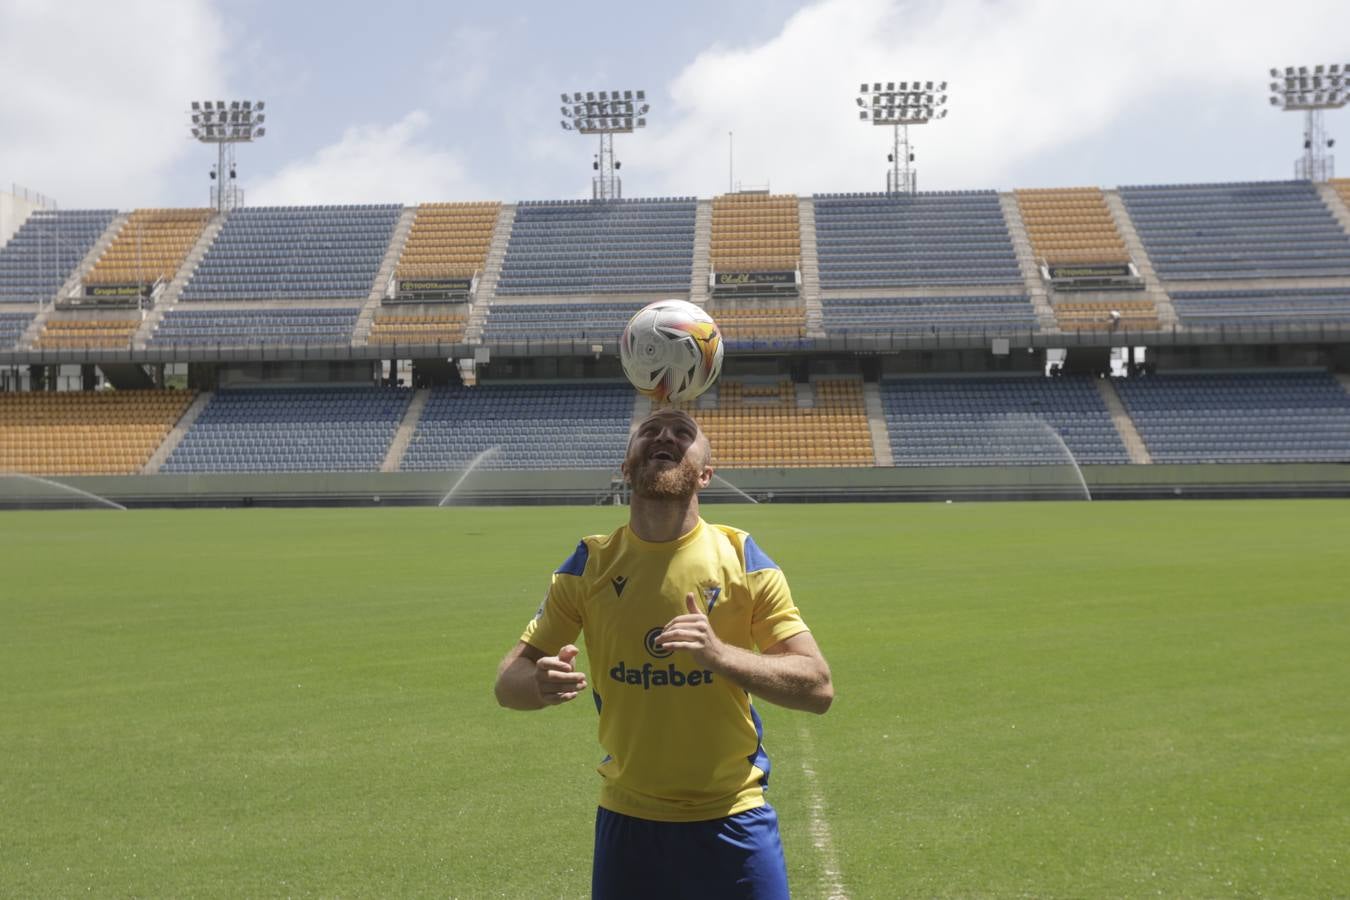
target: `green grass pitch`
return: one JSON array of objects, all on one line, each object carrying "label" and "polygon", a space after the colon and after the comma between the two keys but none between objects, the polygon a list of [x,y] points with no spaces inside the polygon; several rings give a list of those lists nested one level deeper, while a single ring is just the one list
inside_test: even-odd
[{"label": "green grass pitch", "polygon": [[[760,705],[796,896],[903,897],[1324,897],[1350,894],[1350,508],[1344,501],[1231,502],[784,506],[706,506],[705,517],[746,527],[782,567],[835,672],[837,703],[823,719]],[[590,700],[530,715],[498,710],[490,692],[496,664],[540,601],[549,574],[584,534],[611,530],[624,513],[614,508],[105,511],[0,513],[0,893],[9,896],[322,896],[581,897],[587,892],[599,752]]]}]

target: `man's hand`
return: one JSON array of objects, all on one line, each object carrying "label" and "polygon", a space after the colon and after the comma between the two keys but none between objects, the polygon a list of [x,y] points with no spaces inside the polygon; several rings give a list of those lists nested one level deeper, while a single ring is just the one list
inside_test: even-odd
[{"label": "man's hand", "polygon": [[695,593],[689,592],[685,597],[688,613],[676,617],[669,622],[655,641],[658,646],[673,650],[688,650],[701,665],[717,670],[719,661],[723,655],[725,646],[714,632],[706,614],[699,609]]},{"label": "man's hand", "polygon": [[535,679],[541,702],[546,705],[557,705],[574,699],[588,686],[585,673],[574,671],[572,663],[580,651],[575,645],[569,644],[560,649],[557,656],[542,657],[535,662]]}]

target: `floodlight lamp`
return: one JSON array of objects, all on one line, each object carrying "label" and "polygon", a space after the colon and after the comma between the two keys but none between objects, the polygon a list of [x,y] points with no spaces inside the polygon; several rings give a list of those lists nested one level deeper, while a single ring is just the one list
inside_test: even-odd
[{"label": "floodlight lamp", "polygon": [[259,114],[254,117],[255,124],[261,125],[265,120],[265,115]]},{"label": "floodlight lamp", "polygon": [[608,96],[606,91],[603,90],[598,92],[599,100],[604,101],[608,100]]},{"label": "floodlight lamp", "polygon": [[868,111],[864,110],[861,110],[859,113],[859,119],[865,121],[869,119]]},{"label": "floodlight lamp", "polygon": [[650,109],[649,105],[644,103],[638,110],[639,115],[645,115]]},{"label": "floodlight lamp", "polygon": [[[892,91],[896,90],[894,82],[888,82],[886,87],[887,91]],[[901,86],[902,91],[905,85],[902,81]]]},{"label": "floodlight lamp", "polygon": [[242,102],[242,106],[244,110],[252,110],[252,101],[246,100]]},{"label": "floodlight lamp", "polygon": [[930,91],[934,89],[934,83],[931,81],[927,81],[925,84],[925,89]]},{"label": "floodlight lamp", "polygon": [[227,109],[225,101],[221,100],[217,100],[217,110],[223,110]]},{"label": "floodlight lamp", "polygon": [[191,130],[192,136],[195,138],[200,138],[201,134],[199,128],[193,127]]},{"label": "floodlight lamp", "polygon": [[560,120],[561,127],[565,130],[573,130],[572,126],[569,122],[565,120]]},{"label": "floodlight lamp", "polygon": [[859,93],[865,93],[870,89],[867,83],[860,84]]},{"label": "floodlight lamp", "polygon": [[191,101],[191,109],[194,111],[200,111],[200,101]]},{"label": "floodlight lamp", "polygon": [[200,113],[194,113],[191,117],[191,121],[195,124],[201,124],[201,117]]},{"label": "floodlight lamp", "polygon": [[561,100],[564,104],[570,102],[570,96],[566,93],[561,93]]},{"label": "floodlight lamp", "polygon": [[1270,85],[1270,90],[1273,92],[1278,92],[1282,89],[1278,82],[1272,82]]},{"label": "floodlight lamp", "polygon": [[563,116],[568,116],[571,114],[568,107],[564,106],[559,108]]},{"label": "floodlight lamp", "polygon": [[639,118],[635,121],[638,127],[645,127],[646,122],[645,118]]},{"label": "floodlight lamp", "polygon": [[645,90],[636,90],[636,99],[640,101],[645,100]]},{"label": "floodlight lamp", "polygon": [[587,91],[585,96],[588,102],[593,102],[596,100],[595,93],[591,91]]},{"label": "floodlight lamp", "polygon": [[265,108],[265,102],[260,100],[255,102],[255,111],[261,111]]},{"label": "floodlight lamp", "polygon": [[231,101],[230,105],[230,109],[235,110],[240,109],[240,102],[236,100],[237,101]]},{"label": "floodlight lamp", "polygon": [[1300,76],[1305,76],[1308,74],[1308,70],[1306,66],[1299,66],[1297,70]]},{"label": "floodlight lamp", "polygon": [[626,90],[623,92],[625,100],[630,101],[633,99],[633,92],[630,90]]},{"label": "floodlight lamp", "polygon": [[623,119],[624,127],[628,129],[633,129],[633,119],[630,117],[626,117]]},{"label": "floodlight lamp", "polygon": [[880,82],[875,82],[873,85],[872,91],[879,92],[882,90],[882,86]]},{"label": "floodlight lamp", "polygon": [[1314,69],[1314,73],[1317,75],[1321,75],[1325,70],[1325,66],[1322,64],[1317,64]]},{"label": "floodlight lamp", "polygon": [[265,134],[265,128],[260,127],[256,131],[254,135],[255,138],[262,138]]}]

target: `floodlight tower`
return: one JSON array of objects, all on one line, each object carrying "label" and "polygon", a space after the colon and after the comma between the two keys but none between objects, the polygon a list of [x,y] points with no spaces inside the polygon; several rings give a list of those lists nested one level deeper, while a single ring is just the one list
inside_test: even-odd
[{"label": "floodlight tower", "polygon": [[946,117],[947,82],[943,81],[935,85],[933,81],[903,81],[864,83],[860,85],[860,95],[856,99],[860,120],[879,126],[891,126],[893,130],[893,149],[888,160],[893,164],[887,175],[887,193],[915,193],[917,189],[913,153],[909,142],[908,129],[909,125],[920,125]]},{"label": "floodlight tower", "polygon": [[1350,99],[1350,63],[1313,66],[1311,72],[1307,66],[1287,67],[1282,72],[1275,68],[1270,69],[1272,95],[1269,103],[1286,111],[1301,111],[1305,113],[1304,139],[1304,155],[1295,162],[1295,178],[1318,182],[1334,178],[1334,156],[1326,151],[1334,146],[1334,140],[1325,135],[1322,116],[1323,110],[1343,107]]},{"label": "floodlight tower", "polygon": [[251,142],[265,135],[264,101],[211,101],[191,101],[191,136],[203,144],[216,144],[218,148],[218,163],[211,171],[211,203],[220,213],[243,204],[243,191],[237,186],[234,153],[234,144]]},{"label": "floodlight tower", "polygon": [[565,131],[574,131],[584,135],[599,135],[599,150],[593,162],[593,200],[621,199],[621,180],[616,174],[622,163],[614,158],[613,135],[617,133],[629,133],[646,126],[646,115],[651,108],[645,101],[645,90],[610,91],[562,93],[561,126]]}]

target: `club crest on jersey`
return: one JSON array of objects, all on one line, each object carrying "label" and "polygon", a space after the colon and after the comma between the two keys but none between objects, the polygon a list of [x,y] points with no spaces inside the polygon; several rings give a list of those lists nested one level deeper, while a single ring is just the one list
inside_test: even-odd
[{"label": "club crest on jersey", "polygon": [[719,598],[723,587],[714,582],[704,582],[699,584],[698,589],[704,599],[706,606],[706,610],[710,613],[714,605]]}]

